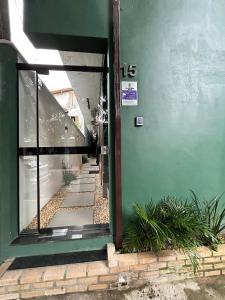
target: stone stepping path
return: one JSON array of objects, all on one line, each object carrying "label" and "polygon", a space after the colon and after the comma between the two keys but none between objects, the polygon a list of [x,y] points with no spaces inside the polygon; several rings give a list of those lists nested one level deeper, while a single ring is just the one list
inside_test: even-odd
[{"label": "stone stepping path", "polygon": [[77,178],[77,179],[86,178],[94,178],[95,180],[95,174],[83,173],[85,174],[80,174]]},{"label": "stone stepping path", "polygon": [[77,193],[88,192],[94,192],[96,187],[95,184],[77,184],[79,185],[72,184],[74,185],[70,185],[67,189],[67,192]]},{"label": "stone stepping path", "polygon": [[61,206],[61,208],[76,207],[85,206],[83,207],[89,206],[93,206],[94,204],[95,196],[94,198],[94,193],[90,192],[85,192],[87,193],[71,193],[65,197],[65,198]]},{"label": "stone stepping path", "polygon": [[50,222],[49,227],[55,227],[78,226],[93,224],[94,222],[94,208],[95,202],[96,178],[95,174],[89,174],[89,171],[94,171],[99,170],[99,166],[91,166],[91,163],[89,163],[84,165],[81,171],[76,180],[73,180],[70,184],[66,189],[67,192],[62,203],[61,203],[60,208],[56,213]]},{"label": "stone stepping path", "polygon": [[93,212],[94,214],[93,208],[86,207],[84,208],[79,208],[75,210],[72,210],[58,211],[50,223],[48,227],[57,227],[72,226],[77,225],[75,226],[80,226],[84,225],[93,224]]},{"label": "stone stepping path", "polygon": [[95,183],[95,178],[91,177],[92,178],[82,178],[75,180],[70,183],[71,185],[88,184]]},{"label": "stone stepping path", "polygon": [[81,174],[89,174],[89,170],[82,170]]},{"label": "stone stepping path", "polygon": [[81,171],[84,172],[95,171],[99,171],[99,167],[87,167],[89,168],[85,168]]}]

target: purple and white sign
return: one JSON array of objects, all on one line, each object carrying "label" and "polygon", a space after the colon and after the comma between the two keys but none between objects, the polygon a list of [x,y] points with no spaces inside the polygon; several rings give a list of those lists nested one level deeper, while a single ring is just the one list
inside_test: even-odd
[{"label": "purple and white sign", "polygon": [[135,81],[127,82],[129,81],[123,81],[122,84],[122,105],[127,106],[134,106],[138,105],[138,95],[137,86],[137,82]]}]

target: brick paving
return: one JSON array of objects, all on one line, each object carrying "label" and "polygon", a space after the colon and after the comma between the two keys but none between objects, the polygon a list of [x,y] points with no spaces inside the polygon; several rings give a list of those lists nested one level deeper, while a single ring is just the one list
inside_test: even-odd
[{"label": "brick paving", "polygon": [[192,278],[204,278],[225,275],[225,245],[220,245],[217,251],[212,251],[205,247],[201,247],[197,250],[200,257],[200,266],[196,274],[194,274],[190,264],[190,260],[182,252],[176,251],[162,251],[156,254],[151,252],[142,253],[122,254],[117,253],[113,244],[108,244],[107,248],[108,254],[108,260],[58,266],[36,268],[21,270],[7,271],[8,261],[5,262],[1,267],[2,272],[0,278],[0,300],[15,299],[22,299],[55,295],[61,295],[70,293],[87,292],[89,291],[120,290],[140,287],[149,283],[153,284],[163,283],[167,284],[179,280],[186,280]]},{"label": "brick paving", "polygon": [[[88,292],[76,293],[68,295],[59,295],[48,297],[48,300],[116,300],[150,300],[148,299],[157,300],[209,300],[213,299],[217,300],[221,300],[225,299],[225,295],[224,276],[217,276],[219,277],[214,277],[194,279],[165,283],[160,283],[154,284],[148,283],[141,287],[135,288],[131,288],[117,289],[109,291],[103,289],[103,285],[101,291],[97,290],[98,291],[93,290]],[[40,300],[46,298],[42,297],[39,297]]]}]

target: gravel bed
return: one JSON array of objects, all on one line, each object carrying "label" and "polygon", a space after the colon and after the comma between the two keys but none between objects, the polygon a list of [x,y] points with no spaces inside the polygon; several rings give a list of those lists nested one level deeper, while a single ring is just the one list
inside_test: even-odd
[{"label": "gravel bed", "polygon": [[103,193],[103,189],[101,183],[100,174],[96,175],[96,192],[95,197],[94,216],[94,224],[105,224],[109,223],[109,200],[106,198],[102,197]]},{"label": "gravel bed", "polygon": [[[41,228],[45,228],[48,227],[49,224],[56,213],[59,209],[61,205],[64,200],[65,192],[65,188],[63,187],[53,196],[41,210],[40,219],[40,226]],[[28,226],[27,229],[36,229],[37,227],[37,218],[36,216]]]},{"label": "gravel bed", "polygon": [[[61,206],[64,200],[64,198],[67,194],[67,190],[68,186],[61,188],[48,202],[41,210],[41,218],[40,222],[41,228],[47,228],[56,213],[60,211],[66,211],[77,210],[81,207],[78,206],[74,207],[67,207],[63,208]],[[101,183],[100,174],[96,174],[95,177],[96,186],[95,195],[95,201],[94,206],[82,206],[82,208],[87,207],[94,207],[94,224],[104,224],[109,223],[109,202],[107,198],[102,197],[103,193]],[[37,218],[36,216],[28,226],[27,229],[37,229]]]}]

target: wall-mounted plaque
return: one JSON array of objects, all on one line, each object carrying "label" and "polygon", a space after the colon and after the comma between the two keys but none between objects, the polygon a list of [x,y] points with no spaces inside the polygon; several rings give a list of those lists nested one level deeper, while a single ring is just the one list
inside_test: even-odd
[{"label": "wall-mounted plaque", "polygon": [[138,104],[138,97],[137,82],[135,81],[122,81],[122,105],[125,106],[137,106]]}]

